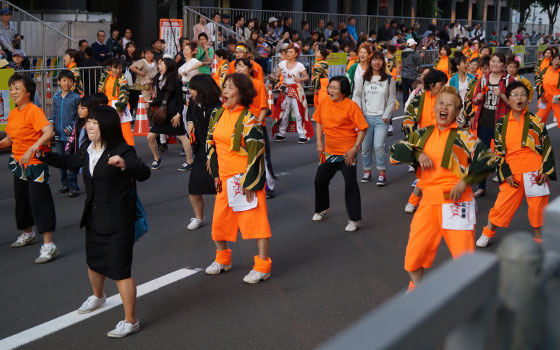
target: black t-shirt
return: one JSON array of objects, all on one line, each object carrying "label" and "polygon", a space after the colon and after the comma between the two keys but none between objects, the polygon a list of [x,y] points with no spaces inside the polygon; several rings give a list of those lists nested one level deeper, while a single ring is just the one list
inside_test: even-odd
[{"label": "black t-shirt", "polygon": [[496,111],[499,100],[499,96],[494,94],[493,90],[498,87],[498,84],[492,84],[488,81],[488,90],[485,95],[479,120],[479,124],[486,127],[495,128],[495,119]]}]

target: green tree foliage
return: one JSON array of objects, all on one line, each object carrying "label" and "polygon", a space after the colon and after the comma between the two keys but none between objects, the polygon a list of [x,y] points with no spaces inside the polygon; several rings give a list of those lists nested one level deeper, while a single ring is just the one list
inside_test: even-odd
[{"label": "green tree foliage", "polygon": [[514,10],[520,13],[520,23],[525,23],[529,17],[531,10],[531,6],[537,1],[535,0],[507,0],[508,5]]},{"label": "green tree foliage", "polygon": [[554,25],[556,22],[558,12],[560,8],[560,1],[558,0],[537,0],[538,3],[542,9],[541,13],[543,12],[547,14],[548,16],[550,25],[549,26],[549,33],[547,34],[553,34]]}]

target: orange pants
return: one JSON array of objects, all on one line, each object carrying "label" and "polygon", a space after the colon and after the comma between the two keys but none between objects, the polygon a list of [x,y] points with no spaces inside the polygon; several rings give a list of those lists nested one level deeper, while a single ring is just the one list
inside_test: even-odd
[{"label": "orange pants", "polygon": [[250,210],[238,212],[233,211],[228,202],[226,181],[223,180],[222,191],[216,195],[213,217],[212,228],[212,239],[215,241],[227,241],[236,242],[238,231],[241,231],[242,239],[252,239],[267,238],[271,237],[271,232],[267,210],[265,189],[256,192],[258,204],[256,208]]},{"label": "orange pants", "polygon": [[[553,115],[558,123],[560,116],[560,104],[556,104],[552,103],[552,97],[549,98],[546,98],[546,109],[540,109],[539,107],[537,114],[541,119],[542,122],[546,124],[549,114],[552,109]],[[544,95],[541,99],[545,99]]]},{"label": "orange pants", "polygon": [[[514,180],[520,184],[518,189],[513,187],[504,181],[499,186],[500,190],[495,203],[488,216],[489,221],[496,226],[501,227],[508,227],[516,211],[519,207],[525,194],[523,178],[523,174],[514,174]],[[529,207],[528,211],[528,215],[531,226],[535,228],[542,227],[544,220],[544,210],[549,200],[549,196],[541,196],[539,197],[527,197],[526,199]]]},{"label": "orange pants", "polygon": [[121,123],[121,127],[124,139],[128,145],[133,146],[135,145],[132,131],[131,126],[131,122],[124,122],[126,123]]},{"label": "orange pants", "polygon": [[[258,255],[254,257],[254,265],[253,269],[259,272],[266,273],[270,273],[271,269],[271,260],[269,257],[265,260],[260,258]],[[225,250],[216,250],[216,257],[215,261],[220,264],[225,265],[231,265],[231,249],[227,249]]]},{"label": "orange pants", "polygon": [[430,268],[435,257],[442,238],[444,238],[453,258],[455,259],[465,253],[474,251],[475,244],[474,240],[475,234],[475,230],[450,230],[442,228],[442,204],[425,204],[422,200],[419,206],[415,213],[411,223],[411,227],[408,244],[406,250],[404,269],[408,272],[415,271],[421,268]]}]

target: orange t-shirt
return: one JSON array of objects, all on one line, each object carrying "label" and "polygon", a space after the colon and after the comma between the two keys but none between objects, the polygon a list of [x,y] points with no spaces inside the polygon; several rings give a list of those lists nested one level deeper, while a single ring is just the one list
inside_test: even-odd
[{"label": "orange t-shirt", "polygon": [[540,65],[539,70],[540,71],[541,71],[545,68],[549,67],[550,65],[550,59],[548,58],[543,58],[543,59]]},{"label": "orange t-shirt", "polygon": [[[46,126],[50,124],[41,108],[30,102],[22,109],[16,108],[11,111],[8,117],[8,122],[5,131],[12,141],[12,152],[14,157],[18,162],[25,153],[42,135],[42,129]],[[42,162],[35,158],[35,154],[30,159],[29,164],[41,164]]]},{"label": "orange t-shirt", "polygon": [[224,68],[224,64],[228,61],[224,59],[219,62],[218,67],[215,73],[211,75],[213,76],[212,77],[218,86],[222,89],[222,85],[220,81],[220,77],[221,73]]},{"label": "orange t-shirt", "polygon": [[[260,80],[264,82],[264,75],[262,67],[259,64],[252,60],[250,60],[252,64],[253,68],[253,72],[256,72],[256,76],[255,78]],[[235,60],[231,62],[230,63],[227,73],[228,75],[236,72],[235,69]]]},{"label": "orange t-shirt", "polygon": [[[343,155],[355,145],[359,130],[365,130],[369,127],[360,108],[356,103],[347,98],[340,102],[335,102],[328,98],[323,98],[320,102],[316,110],[313,115],[313,118],[317,123],[322,124],[325,137],[325,151],[330,154],[335,155]],[[321,137],[321,135],[316,136]]]},{"label": "orange t-shirt", "polygon": [[[441,204],[447,202],[451,202],[451,200],[445,199],[445,194],[450,192],[453,188],[461,179],[449,170],[441,167],[445,147],[451,128],[457,128],[457,124],[454,123],[442,132],[436,125],[425,145],[423,151],[431,160],[433,165],[430,169],[424,170],[420,167],[417,173],[419,179],[418,186],[422,191],[422,202],[428,204]],[[473,198],[471,186],[467,186],[459,201],[468,201]]]},{"label": "orange t-shirt", "polygon": [[117,78],[112,75],[113,74],[109,74],[105,86],[105,90],[104,92],[107,97],[109,101],[108,105],[111,106],[111,102],[118,99],[118,94],[119,92],[117,90],[117,96],[113,96],[113,92],[114,86],[115,83]]},{"label": "orange t-shirt", "polygon": [[358,62],[358,57],[354,57],[356,58],[349,59],[349,60],[346,67],[346,71],[348,71],[352,66],[353,65],[357,62]]},{"label": "orange t-shirt", "polygon": [[430,92],[426,90],[424,101],[422,113],[419,123],[418,128],[422,128],[430,126],[435,124],[435,119],[436,119],[434,110],[435,102],[437,96],[432,96]]},{"label": "orange t-shirt", "polygon": [[447,56],[443,56],[445,57],[441,57],[436,68],[436,69],[441,71],[445,73],[447,75],[448,79],[450,78],[449,71],[449,57]]},{"label": "orange t-shirt", "polygon": [[223,113],[215,127],[213,133],[213,138],[216,149],[219,168],[219,176],[221,180],[225,180],[237,174],[245,173],[247,166],[247,157],[231,151],[232,136],[235,132],[235,126],[240,113],[244,110],[244,106],[237,106],[233,109],[225,108]]},{"label": "orange t-shirt", "polygon": [[[253,85],[257,93],[257,94],[252,101],[249,107],[249,111],[256,117],[258,118],[261,113],[262,109],[268,109],[268,98],[266,89],[264,83],[256,78],[252,78]],[[264,118],[261,124],[266,127],[266,118]]]},{"label": "orange t-shirt", "polygon": [[547,70],[543,76],[543,82],[544,96],[547,98],[551,98],[556,95],[560,94],[560,89],[558,89],[558,82],[560,78],[560,70],[554,71],[551,65]]},{"label": "orange t-shirt", "polygon": [[473,59],[479,57],[479,51],[472,51],[470,58],[471,61]]},{"label": "orange t-shirt", "polygon": [[542,167],[542,156],[536,153],[527,147],[522,147],[522,137],[524,122],[524,118],[529,116],[525,114],[521,117],[519,121],[516,120],[511,111],[508,115],[508,122],[506,134],[506,156],[505,158],[513,174],[521,174],[527,172],[538,170]]}]

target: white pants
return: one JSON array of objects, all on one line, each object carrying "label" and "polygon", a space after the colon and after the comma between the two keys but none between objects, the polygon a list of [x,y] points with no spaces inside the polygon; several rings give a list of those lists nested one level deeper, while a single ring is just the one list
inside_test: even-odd
[{"label": "white pants", "polygon": [[271,173],[270,174],[269,168],[267,165],[269,161],[268,162],[268,158],[265,154],[265,165],[266,183],[267,187],[272,191],[274,191],[275,187],[275,180]]},{"label": "white pants", "polygon": [[296,118],[296,122],[297,130],[300,138],[306,138],[306,134],[303,126],[302,117],[299,112],[298,106],[298,102],[296,98],[289,97],[285,97],[285,98],[281,105],[282,111],[280,122],[278,135],[284,137],[289,124],[290,111],[294,111],[293,112]]}]

